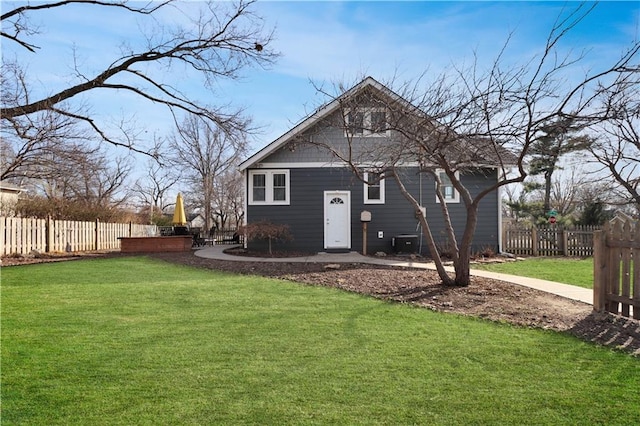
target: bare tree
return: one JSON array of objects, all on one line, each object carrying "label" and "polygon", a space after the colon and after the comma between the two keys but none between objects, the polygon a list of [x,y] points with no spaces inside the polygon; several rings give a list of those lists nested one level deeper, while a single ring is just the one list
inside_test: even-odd
[{"label": "bare tree", "polygon": [[47,176],[27,180],[29,190],[26,197],[19,204],[21,215],[44,217],[48,215],[59,219],[80,220],[94,220],[98,218],[105,221],[123,217],[126,211],[127,194],[126,183],[131,171],[131,161],[127,158],[123,157],[108,161],[104,152],[99,150],[90,152],[78,151],[65,156],[56,156],[49,166],[51,170]]},{"label": "bare tree", "polygon": [[[444,285],[468,286],[470,282],[469,269],[472,243],[478,219],[478,210],[482,200],[502,186],[523,181],[528,173],[524,160],[533,144],[549,125],[564,117],[578,117],[590,106],[596,92],[594,86],[607,77],[629,73],[640,49],[640,43],[634,43],[617,62],[584,77],[569,87],[563,84],[581,58],[559,55],[556,48],[560,40],[590,12],[583,5],[557,21],[551,30],[541,54],[520,67],[505,63],[503,55],[509,43],[488,68],[483,68],[476,59],[469,67],[453,67],[454,70],[426,83],[386,84],[396,92],[382,96],[375,91],[365,93],[340,90],[344,95],[338,97],[320,87],[316,88],[340,104],[342,122],[325,123],[329,126],[340,126],[348,136],[346,146],[336,146],[308,135],[302,141],[330,150],[333,155],[353,170],[354,174],[364,183],[366,171],[373,172],[379,179],[393,178],[419,219],[426,242]],[[441,260],[430,222],[431,213],[422,215],[420,201],[406,188],[404,170],[409,163],[418,165],[420,172],[430,174],[437,183],[437,196],[455,272],[455,278],[448,275]],[[358,116],[358,108],[381,108],[389,112],[384,124],[393,137],[379,143],[358,136],[362,131],[377,132],[380,124],[372,119],[367,122]],[[454,229],[443,191],[444,178],[457,191],[467,210],[463,230]],[[497,180],[488,179],[485,188],[471,188],[464,186],[464,175],[470,173],[485,173],[488,165],[497,170]],[[515,176],[506,173],[513,165],[516,170]]]},{"label": "bare tree", "polygon": [[122,157],[117,158],[112,161],[108,161],[104,152],[95,152],[88,155],[84,153],[78,153],[71,157],[58,159],[63,172],[58,173],[54,178],[37,180],[35,184],[48,199],[63,198],[92,207],[111,208],[121,206],[127,199],[127,193],[125,185],[132,168],[131,162],[128,158]]},{"label": "bare tree", "polygon": [[70,172],[63,167],[68,164],[71,159],[84,156],[90,156],[98,152],[98,148],[90,139],[88,135],[76,126],[73,120],[50,111],[42,111],[28,116],[4,119],[0,132],[2,136],[0,143],[0,179],[19,181],[38,179],[56,179]]},{"label": "bare tree", "polygon": [[222,229],[226,229],[232,220],[236,230],[240,227],[244,214],[242,175],[233,167],[220,175],[214,182],[214,203],[216,207],[213,213],[218,217],[218,221]]},{"label": "bare tree", "polygon": [[245,153],[247,149],[247,132],[251,131],[250,122],[238,114],[235,118],[238,124],[231,129],[216,126],[196,115],[188,115],[169,138],[169,146],[174,154],[174,164],[181,169],[185,182],[190,188],[189,192],[196,195],[198,201],[202,207],[207,229],[211,229],[215,195],[215,182],[222,177],[224,173],[230,170]]},{"label": "bare tree", "polygon": [[[74,58],[74,80],[69,86],[32,100],[30,85],[34,80],[18,62],[3,54],[2,65],[2,102],[0,114],[3,120],[14,120],[20,117],[28,117],[45,111],[65,118],[92,131],[101,140],[147,153],[154,153],[139,146],[134,133],[123,127],[116,136],[91,113],[91,107],[76,103],[79,95],[111,90],[132,94],[152,104],[163,105],[175,116],[177,112],[196,115],[230,131],[243,125],[234,112],[229,113],[227,104],[210,107],[186,96],[173,78],[176,72],[184,73],[190,69],[203,78],[202,85],[212,90],[217,80],[227,78],[237,78],[242,68],[254,64],[262,66],[270,64],[277,55],[268,49],[272,35],[262,27],[261,20],[250,10],[253,2],[240,0],[236,4],[211,1],[206,3],[148,2],[85,0],[62,0],[32,4],[28,3],[5,12],[0,16],[2,27],[0,34],[5,41],[35,54],[41,49],[36,38],[40,30],[29,20],[32,16],[42,14],[54,8],[66,8],[81,4],[96,10],[86,15],[100,17],[99,9],[109,8],[127,14],[135,14],[150,28],[147,33],[141,32],[139,40],[122,40],[121,55],[114,58],[104,70],[93,74],[81,69],[78,58]],[[171,14],[176,17],[170,25],[163,25],[161,14],[167,8],[171,8]]]},{"label": "bare tree", "polygon": [[590,150],[595,162],[601,166],[597,173],[605,173],[622,188],[630,204],[634,204],[640,212],[640,67],[636,64],[635,68],[629,67],[629,72],[621,75],[610,86],[601,86],[598,96],[599,108],[596,114],[591,115],[598,121],[593,127],[597,138]]},{"label": "bare tree", "polygon": [[131,191],[134,196],[139,200],[141,207],[149,212],[148,218],[151,222],[155,213],[164,209],[168,200],[165,199],[167,193],[180,181],[180,175],[179,171],[172,167],[160,164],[152,159],[147,162],[147,172],[145,176],[136,180]]}]

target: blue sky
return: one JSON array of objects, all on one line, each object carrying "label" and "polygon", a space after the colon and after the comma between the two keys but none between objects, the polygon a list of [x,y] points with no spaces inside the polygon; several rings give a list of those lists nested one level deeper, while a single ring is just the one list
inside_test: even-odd
[{"label": "blue sky", "polygon": [[[244,70],[239,81],[219,83],[215,94],[209,93],[179,71],[170,77],[172,81],[200,100],[208,103],[241,105],[263,132],[252,144],[252,151],[259,149],[279,136],[325,100],[314,88],[310,80],[319,84],[336,82],[353,83],[366,74],[384,82],[396,75],[400,81],[413,80],[426,71],[428,75],[439,75],[451,65],[471,61],[474,51],[483,62],[494,59],[509,34],[514,33],[506,55],[515,64],[522,63],[539,52],[555,19],[578,4],[569,2],[417,2],[349,2],[327,1],[312,2],[268,1],[254,4],[254,11],[263,17],[266,28],[275,27],[275,41],[272,47],[283,55],[269,70],[254,68]],[[16,55],[27,67],[35,88],[34,95],[52,92],[72,82],[72,53],[74,48],[88,77],[92,76],[117,57],[117,47],[137,32],[137,19],[101,9],[83,6],[42,13],[32,21],[40,24],[42,33],[31,40],[42,48],[35,54],[16,49],[5,41],[2,46],[3,55]],[[594,67],[612,62],[633,40],[640,38],[640,1],[602,2],[559,46],[562,52],[588,52],[584,67]],[[150,134],[164,135],[171,130],[166,112],[125,93],[103,93],[84,98],[102,119],[115,121],[131,117]],[[15,2],[5,2],[2,7],[5,11]],[[169,20],[175,16],[167,13],[161,16]]]}]

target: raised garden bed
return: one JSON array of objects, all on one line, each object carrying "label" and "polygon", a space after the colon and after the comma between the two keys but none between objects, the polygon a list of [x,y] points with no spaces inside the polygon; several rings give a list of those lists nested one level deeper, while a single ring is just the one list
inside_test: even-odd
[{"label": "raised garden bed", "polygon": [[190,235],[181,235],[177,236],[142,237],[124,237],[120,238],[121,253],[140,253],[163,252],[184,252],[191,251],[193,241],[193,237]]}]

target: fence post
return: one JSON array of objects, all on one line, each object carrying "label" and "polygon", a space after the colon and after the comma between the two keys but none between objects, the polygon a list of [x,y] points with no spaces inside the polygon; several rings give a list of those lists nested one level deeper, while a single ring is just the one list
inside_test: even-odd
[{"label": "fence post", "polygon": [[[633,318],[640,320],[640,259],[636,261],[639,263],[634,263],[632,281],[633,291],[632,289],[633,298],[632,302],[633,306]],[[640,224],[636,222],[635,225],[634,236],[632,246],[633,246],[632,253],[632,258],[635,260],[640,258]]]},{"label": "fence post", "polygon": [[129,221],[129,235],[127,236],[132,237],[133,235],[133,226],[132,221]]},{"label": "fence post", "polygon": [[531,229],[531,235],[532,241],[531,245],[532,251],[532,256],[537,257],[538,255],[538,239],[537,228],[538,227],[534,226]]},{"label": "fence post", "polygon": [[606,237],[603,230],[594,231],[593,238],[594,273],[593,294],[593,305],[594,311],[601,312],[606,311],[606,293],[608,286],[606,281],[609,275],[607,269],[607,263],[608,255],[606,245]]},{"label": "fence post", "polygon": [[95,222],[94,235],[94,250],[98,251],[100,249],[99,240],[99,218],[96,218]]},{"label": "fence post", "polygon": [[562,237],[561,235],[562,241],[562,252],[563,256],[568,256],[569,254],[568,241],[568,234],[567,230],[563,226],[562,231]]},{"label": "fence post", "polygon": [[52,246],[54,238],[53,233],[53,229],[51,216],[49,215],[46,220],[45,225],[45,252],[51,252],[52,250]]}]

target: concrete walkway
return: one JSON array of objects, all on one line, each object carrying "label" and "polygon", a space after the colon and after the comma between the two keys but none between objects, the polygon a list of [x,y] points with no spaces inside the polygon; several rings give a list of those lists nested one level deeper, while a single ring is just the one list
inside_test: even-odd
[{"label": "concrete walkway", "polygon": [[[227,255],[223,251],[234,246],[216,245],[196,250],[195,255],[202,258],[230,261],[261,262],[281,262],[288,263],[292,262],[309,263],[359,263],[435,270],[435,264],[431,262],[404,261],[364,256],[356,252],[342,253],[319,253],[315,255],[290,258],[264,258]],[[574,300],[589,304],[593,304],[593,294],[592,290],[576,286],[538,279],[472,269],[470,275],[500,280],[543,291]],[[446,267],[448,271],[452,272],[454,268]]]}]

